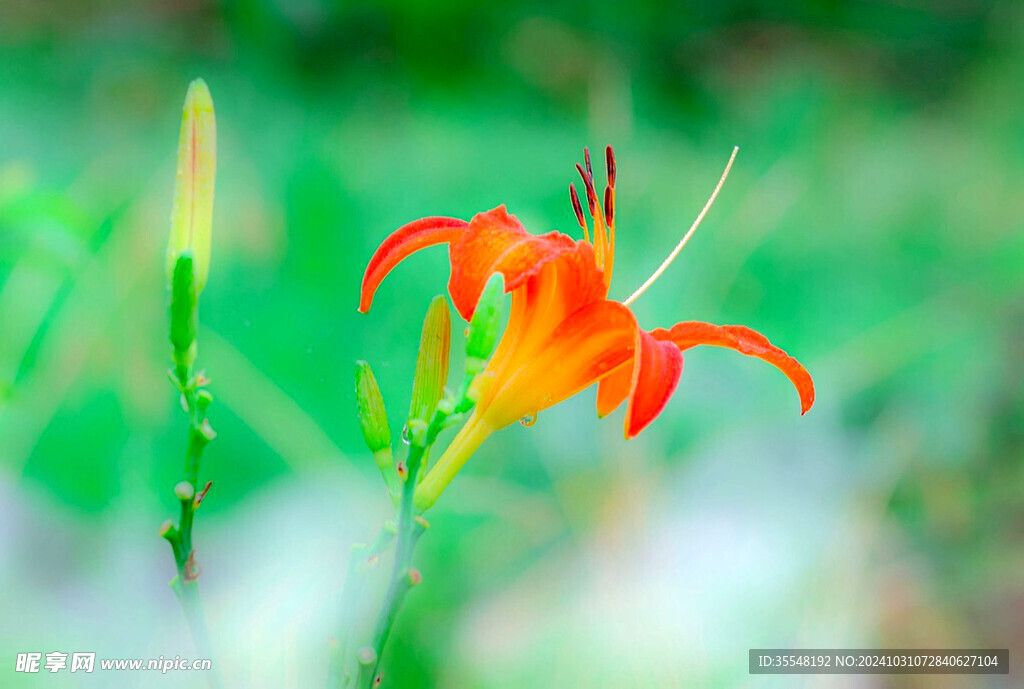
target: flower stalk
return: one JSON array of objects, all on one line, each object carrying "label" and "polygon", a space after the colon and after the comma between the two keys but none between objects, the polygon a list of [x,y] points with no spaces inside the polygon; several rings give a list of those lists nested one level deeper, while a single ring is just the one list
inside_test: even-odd
[{"label": "flower stalk", "polygon": [[[430,304],[423,328],[409,414],[403,436],[409,447],[405,457],[394,464],[382,466],[382,456],[393,462],[387,423],[380,394],[368,364],[359,361],[356,368],[357,405],[364,437],[396,505],[396,517],[385,524],[373,546],[359,545],[353,547],[341,601],[344,631],[340,640],[333,643],[329,686],[336,689],[372,689],[382,682],[381,663],[393,626],[408,592],[423,580],[420,572],[412,565],[416,544],[429,527],[416,500],[431,448],[442,431],[463,421],[474,407],[474,382],[486,362],[495,341],[501,303],[495,303],[471,323],[467,336],[467,374],[458,396],[445,389],[449,371],[451,326],[447,300],[440,296]],[[500,302],[501,290],[490,290],[488,300]],[[390,558],[390,568],[382,564],[383,558]]]},{"label": "flower stalk", "polygon": [[[199,657],[212,658],[212,646],[198,589],[199,566],[196,560],[193,533],[196,512],[212,486],[209,481],[200,489],[200,464],[205,449],[216,435],[205,413],[213,398],[206,387],[209,382],[203,373],[196,371],[199,297],[208,276],[215,169],[215,124],[212,100],[206,84],[200,79],[190,84],[185,101],[180,135],[171,228],[167,252],[167,274],[170,288],[169,317],[169,337],[173,365],[168,376],[178,392],[188,420],[188,428],[182,480],[173,488],[180,505],[178,524],[168,519],[158,531],[171,547],[176,573],[170,584],[181,604]],[[210,687],[220,687],[219,675],[215,672],[206,673]]]}]

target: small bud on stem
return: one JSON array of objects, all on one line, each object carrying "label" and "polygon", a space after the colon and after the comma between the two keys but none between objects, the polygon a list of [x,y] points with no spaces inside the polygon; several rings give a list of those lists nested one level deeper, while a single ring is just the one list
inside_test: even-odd
[{"label": "small bud on stem", "polygon": [[409,416],[410,439],[412,439],[414,420],[427,424],[431,419],[438,403],[442,399],[448,375],[451,332],[450,316],[447,301],[444,297],[438,296],[431,303],[424,322],[414,380]]},{"label": "small bud on stem", "polygon": [[391,447],[391,435],[383,399],[370,365],[364,361],[356,361],[355,373],[357,410],[364,439],[369,450],[375,454]]}]

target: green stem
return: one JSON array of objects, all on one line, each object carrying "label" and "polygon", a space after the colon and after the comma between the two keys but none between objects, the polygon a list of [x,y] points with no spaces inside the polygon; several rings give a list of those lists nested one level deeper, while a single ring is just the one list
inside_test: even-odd
[{"label": "green stem", "polygon": [[[178,575],[170,583],[183,609],[196,650],[200,657],[212,659],[212,645],[200,597],[197,578],[199,573],[198,566],[195,561],[192,540],[200,462],[204,450],[209,441],[208,432],[204,430],[204,416],[198,401],[199,384],[195,381],[192,365],[179,363],[175,368],[174,377],[184,399],[189,421],[189,436],[184,465],[184,480],[191,488],[191,495],[180,497],[181,511],[177,529],[171,529],[164,534],[171,546]],[[214,668],[211,672],[204,673],[211,688],[218,689],[221,685],[218,669]]]},{"label": "green stem", "polygon": [[[441,432],[460,420],[475,404],[467,395],[468,385],[457,404],[439,405],[425,429],[409,433],[410,441],[405,477],[401,480],[399,495],[389,490],[392,496],[398,498],[397,517],[394,526],[386,525],[368,557],[363,555],[364,549],[353,550],[342,596],[342,607],[347,619],[346,630],[341,641],[332,647],[328,686],[332,689],[356,687],[360,689],[375,689],[383,652],[406,594],[419,581],[419,574],[412,569],[412,560],[415,548],[428,524],[417,516],[423,511],[418,499],[422,485],[420,474],[425,468],[427,454]],[[392,537],[397,537],[393,563],[381,606],[373,623],[372,632],[363,631],[360,604],[376,599],[367,586],[371,580],[364,565],[380,560],[377,556],[390,544]],[[467,425],[478,429],[466,449],[470,454],[489,433],[481,424],[471,419]],[[361,638],[369,638],[367,645],[354,648]],[[354,675],[348,671],[354,661],[359,669]],[[464,436],[465,428],[453,442]],[[434,474],[432,469],[426,476]]]},{"label": "green stem", "polygon": [[414,585],[411,569],[412,556],[419,537],[424,529],[414,521],[414,498],[417,479],[426,447],[414,445],[410,448],[408,459],[408,472],[405,479],[398,511],[397,542],[393,567],[385,598],[376,622],[370,646],[374,652],[374,662],[361,664],[356,686],[372,688],[380,665],[384,647],[388,639],[398,612],[409,589]]}]

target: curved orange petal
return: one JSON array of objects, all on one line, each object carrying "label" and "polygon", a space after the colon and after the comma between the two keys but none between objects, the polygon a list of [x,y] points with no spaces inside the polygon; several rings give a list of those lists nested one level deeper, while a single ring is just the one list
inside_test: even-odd
[{"label": "curved orange petal", "polygon": [[597,397],[597,413],[599,418],[603,418],[619,407],[628,397],[632,384],[632,377],[633,371],[632,360],[621,365],[599,381]]},{"label": "curved orange petal", "polygon": [[486,283],[492,274],[499,272],[503,275],[507,294],[525,284],[527,280],[538,273],[545,264],[574,249],[577,243],[571,237],[555,232],[539,236],[529,234],[514,216],[510,215],[504,205],[473,217],[466,232],[451,246],[450,255],[452,269],[449,285],[449,292],[456,308],[466,321],[470,319]]},{"label": "curved orange petal", "polygon": [[495,380],[496,391],[481,411],[493,428],[497,429],[556,404],[589,386],[623,363],[631,359],[636,342],[636,322],[631,310],[617,302],[601,300],[589,304],[571,314],[554,329],[549,338],[530,358],[513,367],[507,378]]},{"label": "curved orange petal", "polygon": [[456,242],[469,226],[468,222],[459,219],[447,217],[429,217],[414,221],[400,228],[386,238],[373,255],[364,274],[361,290],[359,311],[365,313],[369,310],[376,289],[387,274],[401,261],[416,251],[436,244]]},{"label": "curved orange petal", "polygon": [[671,340],[682,350],[698,345],[710,345],[730,348],[747,355],[759,358],[773,365],[783,372],[794,385],[799,395],[801,404],[801,414],[805,413],[813,406],[815,395],[813,381],[810,375],[802,365],[780,348],[773,346],[765,336],[747,327],[733,325],[719,326],[703,322],[692,321],[678,323],[668,330],[660,329],[653,331],[651,335],[660,340]]},{"label": "curved orange petal", "polygon": [[625,435],[627,439],[635,437],[661,413],[677,386],[683,369],[683,357],[681,351],[673,342],[661,341],[645,331],[637,329],[637,341],[625,425]]}]

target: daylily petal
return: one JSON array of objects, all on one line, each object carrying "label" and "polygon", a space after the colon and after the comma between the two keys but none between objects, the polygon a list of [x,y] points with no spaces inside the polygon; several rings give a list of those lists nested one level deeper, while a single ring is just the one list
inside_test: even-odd
[{"label": "daylily petal", "polygon": [[795,386],[800,398],[802,414],[807,412],[813,405],[815,396],[813,382],[810,375],[802,365],[780,348],[773,346],[765,336],[747,327],[733,325],[719,326],[702,322],[690,321],[676,324],[670,330],[658,329],[651,333],[656,339],[673,341],[682,351],[697,345],[710,345],[730,348],[745,354],[759,358],[773,365],[782,371]]},{"label": "daylily petal", "polygon": [[528,233],[514,216],[510,215],[504,205],[473,217],[467,230],[458,241],[452,244],[450,251],[452,271],[449,283],[449,292],[459,313],[468,321],[490,276],[497,272],[503,274],[506,292],[512,292],[541,270],[545,264],[574,249],[577,243],[569,236],[554,232],[539,236]]},{"label": "daylily petal", "polygon": [[599,381],[597,399],[597,413],[599,418],[603,418],[619,407],[628,398],[632,383],[633,367],[631,359],[617,368]]},{"label": "daylily petal", "polygon": [[592,384],[623,363],[631,359],[636,343],[636,321],[631,311],[617,302],[601,300],[590,304],[572,314],[559,325],[536,354],[516,367],[511,367],[511,376],[495,383],[500,386],[482,412],[495,430],[524,417],[530,416],[567,398]]},{"label": "daylily petal", "polygon": [[448,217],[428,217],[410,223],[400,228],[390,235],[378,248],[369,262],[362,281],[359,311],[365,313],[369,310],[376,289],[387,274],[400,262],[413,253],[429,246],[444,243],[455,243],[470,224],[465,221]]},{"label": "daylily petal", "polygon": [[634,437],[658,416],[670,398],[677,386],[683,369],[683,359],[681,351],[671,342],[660,341],[645,331],[637,329],[637,342],[631,381],[631,386],[625,424],[625,435],[627,439]]}]

